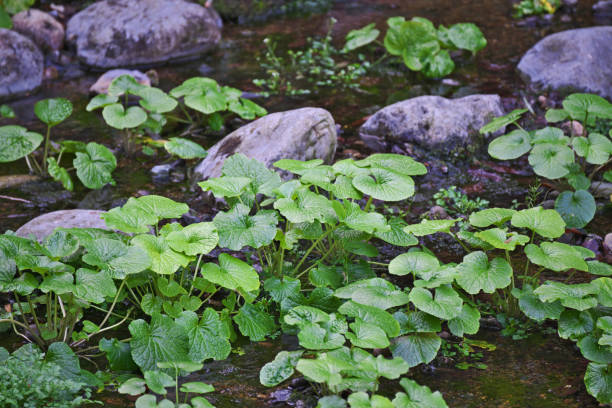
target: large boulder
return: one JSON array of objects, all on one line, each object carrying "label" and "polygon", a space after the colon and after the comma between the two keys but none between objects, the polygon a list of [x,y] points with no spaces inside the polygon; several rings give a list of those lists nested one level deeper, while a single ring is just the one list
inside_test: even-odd
[{"label": "large boulder", "polygon": [[386,107],[372,115],[362,126],[359,131],[359,135],[367,146],[378,152],[391,151],[393,145],[399,145],[410,150],[421,150],[425,152],[445,156],[453,155],[465,151],[473,151],[479,148],[484,141],[478,130],[493,118],[504,114],[501,99],[498,95],[471,95],[457,99],[449,99],[438,96],[422,96],[402,101]]},{"label": "large boulder", "polygon": [[242,153],[247,156],[258,160],[269,167],[275,162],[284,158],[301,160],[322,159],[327,163],[331,162],[334,156],[337,144],[337,137],[334,119],[328,111],[320,108],[302,108],[294,110],[270,114],[238,129],[225,137],[210,149],[206,158],[195,168],[195,177],[200,180],[220,176],[223,163],[227,157],[237,153]]},{"label": "large boulder", "polygon": [[195,3],[182,0],[104,0],[95,3],[73,16],[67,24],[66,40],[75,47],[79,59],[86,64],[98,68],[106,68],[132,66],[147,66],[159,64],[172,60],[194,56],[204,53],[217,45],[221,37],[219,18],[213,8],[206,8]]},{"label": "large boulder", "polygon": [[536,89],[550,89],[568,93],[574,91],[595,93],[612,100],[612,26],[601,26],[564,31],[545,37],[529,50],[522,58],[518,66],[521,76]]},{"label": "large boulder", "polygon": [[43,56],[41,52],[33,42],[29,39],[16,32],[5,29],[0,29],[0,100],[6,99],[26,93],[35,90],[41,85],[43,73]]},{"label": "large boulder", "polygon": [[36,9],[31,9],[21,12],[13,16],[13,30],[17,31],[33,40],[35,44],[45,51],[56,51],[62,48],[65,34],[63,26],[54,18],[49,14]]},{"label": "large boulder", "polygon": [[92,228],[107,229],[105,222],[100,218],[104,211],[92,210],[85,210],[75,209],[73,210],[62,210],[44,214],[31,220],[25,224],[16,231],[16,235],[23,237],[35,236],[37,240],[41,241],[47,236],[51,234],[55,229],[60,227],[65,228]]}]

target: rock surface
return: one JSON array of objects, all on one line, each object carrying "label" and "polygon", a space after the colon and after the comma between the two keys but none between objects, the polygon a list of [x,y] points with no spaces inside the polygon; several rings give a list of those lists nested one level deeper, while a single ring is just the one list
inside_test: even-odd
[{"label": "rock surface", "polygon": [[65,34],[63,26],[54,18],[49,14],[36,9],[30,9],[21,12],[13,16],[13,30],[18,32],[29,38],[44,51],[56,51],[62,48]]},{"label": "rock surface", "polygon": [[31,220],[19,228],[16,232],[17,236],[28,237],[32,234],[40,241],[50,234],[58,227],[67,228],[94,228],[107,229],[105,222],[100,217],[104,211],[92,210],[62,210],[44,214]]},{"label": "rock surface", "polygon": [[133,77],[139,84],[147,86],[151,86],[151,81],[149,77],[143,72],[136,70],[114,69],[106,72],[98,78],[96,82],[90,87],[89,91],[92,93],[103,94],[107,93],[109,87],[112,81],[116,78],[122,75],[129,75]]},{"label": "rock surface", "polygon": [[331,6],[334,0],[229,0],[214,0],[213,4],[216,10],[225,18],[241,22],[258,21],[264,20],[271,17],[287,14],[303,13],[326,12]]},{"label": "rock surface", "polygon": [[565,92],[584,92],[595,93],[612,100],[612,26],[601,26],[564,31],[546,37],[536,44],[523,56],[518,66],[519,71],[524,80],[537,89],[550,89]]},{"label": "rock surface", "polygon": [[235,153],[242,153],[251,158],[257,159],[269,167],[276,161],[284,158],[301,160],[322,159],[329,163],[333,159],[337,144],[337,137],[334,119],[328,111],[320,108],[303,108],[294,110],[270,114],[238,129],[225,137],[211,148],[208,152],[208,156],[197,166],[194,173],[197,180],[220,176],[223,163],[227,157]]},{"label": "rock surface", "polygon": [[16,32],[5,29],[0,29],[0,100],[20,95],[35,90],[41,85],[43,72],[43,56],[41,52],[33,42],[29,39]]},{"label": "rock surface", "polygon": [[501,99],[498,95],[472,95],[457,99],[448,99],[437,96],[424,96],[413,98],[390,105],[372,115],[362,126],[359,131],[360,136],[366,145],[376,151],[390,151],[393,144],[405,144],[425,150],[429,153],[435,153],[446,155],[457,153],[463,150],[475,150],[482,144],[483,138],[479,133],[479,129],[493,118],[504,114]]},{"label": "rock surface", "polygon": [[603,0],[598,2],[593,6],[593,10],[594,18],[598,23],[603,24],[612,24],[612,0]]},{"label": "rock surface", "polygon": [[205,8],[195,3],[182,0],[103,0],[93,4],[71,18],[67,25],[66,40],[76,47],[77,55],[85,64],[99,68],[154,65],[177,59],[199,55],[211,49],[220,41],[221,33],[216,12],[211,8]]}]

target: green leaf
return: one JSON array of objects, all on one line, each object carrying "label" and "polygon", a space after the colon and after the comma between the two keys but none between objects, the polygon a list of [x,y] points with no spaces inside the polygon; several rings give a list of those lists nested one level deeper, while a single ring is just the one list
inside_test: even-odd
[{"label": "green leaf", "polygon": [[217,312],[211,308],[206,308],[198,321],[198,315],[191,311],[183,311],[176,322],[187,335],[189,343],[189,351],[188,356],[191,361],[200,362],[211,358],[215,360],[225,360],[231,351],[231,345],[229,341],[229,333],[225,325],[221,320]]},{"label": "green leaf", "polygon": [[245,192],[245,188],[251,184],[252,179],[245,177],[230,177],[225,176],[217,178],[209,179],[203,182],[197,184],[205,191],[211,191],[217,198],[225,198],[240,197]]},{"label": "green leaf", "polygon": [[487,45],[487,41],[479,28],[474,23],[458,23],[460,24],[455,24],[448,29],[448,36],[450,40],[457,48],[471,51],[474,54],[482,49]]},{"label": "green leaf", "polygon": [[569,173],[568,166],[574,163],[574,154],[572,150],[566,146],[557,144],[545,143],[534,145],[529,156],[529,163],[533,168],[535,173],[540,176],[550,179],[556,179],[564,177]]},{"label": "green leaf", "polygon": [[247,292],[253,291],[258,289],[260,285],[259,276],[253,267],[246,263],[230,255],[223,253],[218,256],[219,266],[212,263],[205,264],[201,272],[203,277],[207,280],[223,287],[234,290],[241,288]]},{"label": "green leaf", "polygon": [[551,302],[542,302],[534,292],[533,287],[528,284],[524,284],[522,289],[516,288],[512,289],[512,295],[519,300],[519,306],[522,312],[529,318],[538,322],[542,322],[547,319],[558,320],[564,308],[559,301]]},{"label": "green leaf", "polygon": [[0,163],[11,162],[19,159],[33,152],[43,142],[43,136],[34,132],[29,132],[25,127],[9,125],[0,127]]},{"label": "green leaf", "polygon": [[210,90],[218,90],[219,86],[217,82],[211,78],[199,77],[194,77],[184,81],[181,85],[175,88],[170,91],[170,95],[176,98],[179,98],[186,95],[199,95],[204,94]]},{"label": "green leaf", "polygon": [[343,49],[343,52],[348,52],[364,46],[369,44],[373,42],[377,39],[381,32],[376,28],[376,23],[372,23],[360,29],[351,30],[346,37],[346,43]]},{"label": "green leaf", "polygon": [[278,385],[289,378],[293,375],[295,366],[304,352],[301,350],[289,352],[287,351],[282,351],[278,353],[273,361],[264,365],[260,371],[260,383],[267,387],[273,387]]},{"label": "green leaf", "polygon": [[97,304],[104,302],[106,298],[111,298],[115,296],[117,292],[117,290],[113,280],[106,271],[97,272],[89,269],[81,268],[76,271],[76,278],[74,288],[74,295],[79,298]]},{"label": "green leaf", "polygon": [[202,397],[193,397],[190,402],[193,408],[215,408],[209,401]]},{"label": "green leaf", "polygon": [[370,398],[367,392],[362,391],[360,392],[353,392],[348,398],[348,402],[351,408],[394,408],[392,402],[387,398],[383,396],[378,395],[374,395]]},{"label": "green leaf", "polygon": [[555,201],[555,209],[561,216],[569,228],[583,228],[593,219],[596,211],[596,203],[594,197],[587,190],[579,190],[574,192],[570,191],[564,191],[559,195]]},{"label": "green leaf", "polygon": [[587,359],[596,363],[605,364],[612,364],[612,352],[609,347],[605,346],[599,345],[596,337],[591,334],[584,337],[577,343],[583,356]]},{"label": "green leaf", "polygon": [[598,300],[601,305],[605,307],[612,307],[612,278],[599,278],[592,281],[591,280],[591,284],[597,289],[598,293]]},{"label": "green leaf", "polygon": [[493,157],[500,160],[513,160],[523,155],[531,150],[531,137],[529,133],[521,129],[517,129],[507,134],[494,139],[489,145],[488,149],[488,153]]},{"label": "green leaf", "polygon": [[268,336],[272,335],[276,330],[276,326],[273,318],[269,314],[262,310],[261,306],[245,303],[240,309],[237,315],[234,316],[234,320],[238,326],[241,333],[252,341],[262,341]]},{"label": "green leaf", "polygon": [[49,175],[56,181],[60,182],[67,191],[73,191],[73,183],[71,178],[68,172],[65,168],[59,166],[55,158],[50,157],[47,159],[48,169]]},{"label": "green leaf", "polygon": [[239,203],[234,206],[229,212],[219,212],[215,217],[213,221],[218,230],[219,238],[219,246],[233,250],[239,250],[246,246],[257,248],[271,243],[276,235],[276,226],[278,222],[275,212],[268,210],[262,210],[253,216],[249,215],[249,208],[244,205]]},{"label": "green leaf", "polygon": [[393,403],[395,407],[424,408],[448,408],[448,407],[439,391],[433,392],[427,387],[418,385],[415,381],[404,378],[400,382],[406,393],[399,392],[394,399]]},{"label": "green leaf", "polygon": [[[7,29],[11,29],[13,25],[12,20],[10,16],[5,10],[3,7],[0,7],[0,28]],[[2,110],[0,110],[0,117],[9,117],[4,114]],[[8,105],[2,105],[0,108],[3,108]]]},{"label": "green leaf", "polygon": [[527,112],[527,109],[516,109],[508,114],[494,119],[480,129],[480,134],[493,133],[510,124],[514,123],[521,118],[524,113]]},{"label": "green leaf", "polygon": [[442,330],[440,319],[420,311],[412,311],[406,312],[402,311],[398,311],[393,314],[394,319],[400,324],[400,335],[411,333],[421,333],[426,332],[435,333]]},{"label": "green leaf", "polygon": [[[131,356],[131,348],[129,343],[121,342],[115,338],[110,339],[102,338],[99,343],[99,349],[106,354],[106,356],[112,370],[117,371],[134,371],[138,369]],[[138,381],[137,389],[135,389],[131,386],[129,386],[130,392],[121,391],[129,380],[119,388],[119,393],[128,393],[131,395],[138,395],[144,393],[145,389],[141,388],[140,379],[133,379]]]},{"label": "green leaf", "polygon": [[237,153],[226,159],[222,168],[222,172],[224,176],[237,177],[246,177],[252,179],[252,193],[261,193],[261,189],[265,186],[269,186],[273,189],[281,184],[280,176],[276,173],[270,170],[263,164],[255,159],[251,159],[240,153]]},{"label": "green leaf", "polygon": [[595,118],[612,119],[612,104],[600,96],[592,94],[577,93],[568,96],[562,103],[565,111],[569,114],[572,119],[585,123],[588,119],[588,124],[593,123]]},{"label": "green leaf", "polygon": [[146,391],[146,383],[144,379],[136,377],[133,377],[122,383],[118,390],[119,393],[124,394],[128,394],[134,396],[142,394]]},{"label": "green leaf", "polygon": [[339,396],[334,395],[330,396],[327,396],[320,398],[316,407],[317,408],[347,408],[347,402]]},{"label": "green leaf", "polygon": [[101,215],[104,220],[107,228],[119,230],[128,233],[148,233],[151,225],[157,224],[158,219],[155,215],[136,209],[122,208],[116,207]]},{"label": "green leaf", "polygon": [[415,333],[393,339],[390,349],[394,357],[401,357],[408,363],[409,367],[414,367],[423,363],[425,364],[431,362],[436,356],[441,345],[441,339],[436,333]]},{"label": "green leaf", "polygon": [[451,58],[449,52],[446,50],[441,50],[426,59],[426,64],[423,70],[423,72],[427,78],[440,78],[448,75],[453,72],[455,68],[455,64]]},{"label": "green leaf", "polygon": [[167,374],[163,372],[157,371],[145,371],[144,374],[145,381],[148,388],[155,393],[159,395],[167,395],[166,387],[174,386],[175,382],[173,378]]},{"label": "green leaf", "polygon": [[558,333],[560,337],[564,339],[573,338],[577,339],[592,332],[594,328],[595,324],[591,315],[588,311],[580,311],[568,309],[562,312],[559,318],[558,325]]},{"label": "green leaf", "polygon": [[86,187],[92,189],[99,189],[108,184],[114,185],[115,183],[112,177],[112,173],[115,169],[117,164],[116,159],[112,152],[104,146],[96,143],[91,142],[87,144],[85,153],[77,152],[76,157],[73,162],[77,172],[77,176]]},{"label": "green leaf", "polygon": [[78,250],[79,246],[79,241],[71,234],[65,231],[56,230],[44,239],[44,245],[49,254],[53,258],[58,259],[70,256]]},{"label": "green leaf", "polygon": [[433,272],[437,271],[440,267],[440,263],[436,257],[428,253],[414,250],[400,255],[394,258],[389,264],[389,273],[394,275],[403,276],[409,274],[421,277],[428,276]]},{"label": "green leaf", "polygon": [[361,319],[362,321],[376,325],[384,331],[388,337],[392,338],[398,336],[400,333],[400,325],[390,313],[377,307],[360,304],[352,301],[345,302],[338,310],[338,312],[346,316]]},{"label": "green leaf", "polygon": [[[151,394],[146,394],[141,396],[136,400],[135,404],[135,408],[158,408],[157,400],[156,396],[155,396]],[[166,408],[168,407],[163,407]]]},{"label": "green leaf", "polygon": [[379,200],[386,201],[400,201],[408,198],[414,194],[414,182],[411,177],[402,175],[385,169],[377,168],[370,168],[370,174],[357,176],[352,181],[354,187],[361,192]]},{"label": "green leaf", "polygon": [[202,382],[191,382],[187,383],[183,383],[180,388],[180,392],[191,393],[202,394],[212,392],[215,390],[213,386]]},{"label": "green leaf", "polygon": [[587,263],[588,267],[588,271],[590,274],[604,276],[611,276],[612,274],[612,265],[605,263],[597,261],[588,261]]},{"label": "green leaf", "polygon": [[105,94],[100,94],[92,98],[86,107],[86,111],[88,112],[117,103],[119,99],[117,96],[113,96]]},{"label": "green leaf", "polygon": [[294,224],[305,223],[311,223],[317,220],[325,222],[334,220],[335,216],[331,203],[328,199],[320,195],[307,190],[300,189],[295,194],[295,199],[287,198],[281,198],[274,202],[274,206],[287,220]]},{"label": "green leaf", "polygon": [[45,99],[37,102],[34,107],[35,114],[41,121],[49,126],[54,126],[64,121],[72,114],[73,108],[72,103],[68,100],[64,98],[54,98],[50,99]]},{"label": "green leaf", "polygon": [[129,211],[135,211],[155,217],[158,220],[148,225],[152,225],[163,219],[181,218],[181,216],[189,211],[189,207],[183,203],[179,203],[166,197],[155,195],[147,195],[136,198],[130,198],[126,204],[122,208]]},{"label": "green leaf", "polygon": [[[416,161],[410,157],[404,155],[384,153],[377,153],[371,155],[364,159],[353,163],[358,167],[366,167],[384,169],[401,175],[408,176],[423,175],[427,173],[427,169],[423,164]],[[355,177],[368,173],[358,172],[355,174],[344,174],[350,177]]]},{"label": "green leaf", "polygon": [[390,229],[383,215],[375,212],[366,212],[361,209],[357,203],[346,200],[341,204],[336,201],[332,202],[333,207],[341,222],[353,230],[360,231],[372,234],[381,231],[389,231]]},{"label": "green leaf", "polygon": [[435,289],[435,299],[429,290],[422,288],[413,288],[410,293],[410,301],[414,304],[416,308],[424,312],[446,320],[450,320],[456,317],[461,313],[463,301],[456,291],[447,286],[442,286]]},{"label": "green leaf", "polygon": [[116,103],[115,104],[107,105],[103,109],[102,114],[105,121],[108,125],[119,130],[136,128],[144,123],[147,119],[147,113],[142,108],[135,106],[128,108],[126,111],[121,103]]},{"label": "green leaf", "polygon": [[598,303],[596,295],[598,289],[593,285],[589,283],[567,285],[559,282],[547,281],[545,284],[537,288],[534,292],[543,302],[553,302],[559,300],[563,306],[581,311],[595,307]]},{"label": "green leaf", "polygon": [[477,251],[466,255],[463,259],[463,262],[457,266],[459,274],[456,280],[459,285],[470,294],[476,294],[482,291],[486,293],[492,293],[499,289],[507,287],[510,284],[513,271],[511,266],[504,258],[494,258],[490,263],[488,257],[483,251]]},{"label": "green leaf", "polygon": [[364,348],[370,348],[375,349],[388,347],[390,344],[385,331],[375,324],[369,323],[364,321],[357,317],[354,322],[349,325],[352,331],[345,334],[346,338],[351,341],[354,346]]},{"label": "green leaf", "polygon": [[553,127],[546,127],[536,131],[532,140],[532,145],[543,144],[549,144],[565,146],[569,145],[570,138],[564,135],[563,131],[561,129]]},{"label": "green leaf", "polygon": [[151,260],[151,270],[159,274],[166,275],[170,275],[177,271],[180,266],[185,267],[190,263],[190,258],[180,253],[172,250],[165,238],[148,234],[136,235],[132,240],[132,243],[146,252]]},{"label": "green leaf", "polygon": [[164,113],[169,112],[175,109],[178,103],[176,100],[168,95],[160,89],[148,86],[143,86],[136,91],[136,95],[142,98],[139,103],[142,107],[153,113]]},{"label": "green leaf", "polygon": [[391,217],[387,223],[390,228],[390,231],[376,231],[374,235],[378,238],[386,242],[396,246],[400,246],[404,247],[416,245],[418,244],[418,239],[411,234],[404,231],[404,228],[409,225],[400,217]]},{"label": "green leaf", "polygon": [[566,120],[568,117],[568,113],[563,109],[550,109],[546,111],[545,117],[547,122],[552,123],[557,123]]},{"label": "green leaf", "polygon": [[443,220],[430,220],[424,219],[418,224],[413,224],[406,227],[404,229],[405,232],[410,233],[418,237],[429,235],[440,232],[449,233],[451,228],[456,224],[459,219]]},{"label": "green leaf", "polygon": [[175,155],[183,159],[189,160],[199,158],[205,158],[208,154],[206,150],[198,144],[190,140],[184,138],[172,137],[169,141],[164,144],[164,148],[171,154]]},{"label": "green leaf", "polygon": [[316,350],[327,350],[336,349],[342,346],[345,342],[345,338],[343,335],[348,330],[346,323],[343,319],[339,319],[333,314],[328,317],[328,320],[320,323],[305,323],[300,325],[300,330],[298,334],[299,345],[307,349]]},{"label": "green leaf", "polygon": [[595,397],[596,397],[599,402],[606,404],[612,403],[612,365],[606,364],[598,364],[592,362],[588,364],[584,378],[584,382],[589,393]]},{"label": "green leaf", "polygon": [[573,247],[566,244],[555,242],[543,242],[539,247],[533,244],[526,245],[525,253],[531,262],[537,265],[543,266],[551,270],[559,272],[571,269],[577,269],[583,271],[588,271],[588,265],[584,260],[582,254]]},{"label": "green leaf", "polygon": [[139,84],[133,76],[128,74],[124,74],[114,79],[109,86],[108,91],[108,95],[117,97],[122,95],[126,93],[134,95],[138,95],[139,91],[145,87],[145,85]]},{"label": "green leaf", "polygon": [[225,95],[217,90],[210,89],[205,94],[195,95],[188,95],[184,97],[185,105],[191,108],[206,115],[209,115],[221,111],[225,111],[229,105]]},{"label": "green leaf", "polygon": [[513,232],[508,233],[505,229],[503,230],[499,228],[493,228],[475,233],[475,237],[487,243],[495,248],[511,251],[515,250],[517,245],[524,245],[530,240],[528,236],[523,235]]},{"label": "green leaf", "polygon": [[476,334],[480,327],[480,319],[481,315],[478,309],[469,305],[464,303],[460,314],[456,317],[448,322],[448,326],[452,334],[458,337],[462,337],[466,334]]},{"label": "green leaf", "polygon": [[[394,307],[401,306],[409,302],[409,298],[408,294],[394,288],[390,289],[378,286],[368,286],[355,289],[350,297],[355,302],[379,308],[385,310]],[[340,297],[337,290],[334,294],[336,297]]]},{"label": "green leaf", "polygon": [[[189,349],[188,338],[184,331],[170,317],[158,314],[154,314],[150,324],[141,319],[136,320],[130,323],[129,328],[132,339],[130,343],[132,350],[132,357],[135,363],[144,371],[158,370],[157,363],[168,361],[181,361],[188,360],[188,353]],[[163,372],[173,372],[168,369]]]},{"label": "green leaf", "polygon": [[477,227],[481,228],[485,228],[493,225],[500,226],[511,220],[516,212],[516,210],[501,208],[491,208],[475,212],[470,214],[469,221],[471,225]]},{"label": "green leaf", "polygon": [[193,256],[210,253],[216,246],[219,239],[215,225],[211,222],[203,222],[189,225],[180,231],[171,232],[166,238],[168,245],[174,250],[178,252],[182,252],[189,256]]},{"label": "green leaf", "polygon": [[559,214],[554,210],[544,210],[541,206],[519,211],[519,212],[512,216],[511,223],[514,227],[523,228],[527,228],[546,238],[557,238],[565,233],[565,223]]},{"label": "green leaf", "polygon": [[60,376],[76,382],[83,382],[79,360],[79,359],[66,343],[62,342],[56,342],[49,345],[49,346],[45,355],[45,362],[48,363],[55,364],[60,367]]},{"label": "green leaf", "polygon": [[572,145],[578,156],[585,157],[587,162],[591,164],[601,165],[605,163],[609,160],[610,154],[612,154],[612,141],[606,136],[596,133],[591,133],[588,137],[588,139],[583,137],[577,137],[572,140]]}]

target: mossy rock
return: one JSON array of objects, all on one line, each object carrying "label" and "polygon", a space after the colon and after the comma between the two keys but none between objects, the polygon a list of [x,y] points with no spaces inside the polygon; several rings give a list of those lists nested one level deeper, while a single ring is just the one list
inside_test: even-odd
[{"label": "mossy rock", "polygon": [[327,12],[331,6],[334,0],[214,0],[213,4],[215,8],[224,19],[236,21],[243,23],[261,21],[275,17],[290,15],[302,15]]}]

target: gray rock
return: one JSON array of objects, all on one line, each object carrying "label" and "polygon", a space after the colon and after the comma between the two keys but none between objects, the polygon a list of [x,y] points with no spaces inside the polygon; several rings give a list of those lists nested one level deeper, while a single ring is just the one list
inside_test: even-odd
[{"label": "gray rock", "polygon": [[386,107],[372,115],[362,126],[359,131],[360,136],[366,145],[376,151],[388,151],[393,144],[406,144],[415,146],[425,150],[429,153],[437,153],[441,155],[447,155],[466,150],[471,151],[477,149],[483,142],[483,138],[479,133],[479,129],[493,118],[504,114],[500,97],[496,95],[472,95],[457,99],[448,99],[437,96],[422,96],[402,101]]},{"label": "gray rock", "polygon": [[172,60],[195,56],[204,53],[217,45],[221,38],[221,32],[218,22],[218,16],[212,8],[205,8],[193,2],[182,0],[103,0],[93,4],[71,18],[67,25],[66,40],[76,47],[78,57],[86,64],[94,67],[105,68],[124,66],[138,66],[159,64]]},{"label": "gray rock", "polygon": [[606,257],[606,262],[611,263],[612,263],[612,233],[607,233],[604,239],[603,246],[604,253]]},{"label": "gray rock", "polygon": [[92,93],[103,94],[107,93],[109,87],[112,81],[118,77],[124,75],[129,75],[133,77],[136,81],[142,85],[151,86],[151,81],[149,77],[143,72],[136,70],[114,69],[106,72],[98,78],[96,82],[90,87],[89,91]]},{"label": "gray rock", "polygon": [[546,37],[540,41],[525,54],[518,65],[518,69],[524,80],[536,89],[549,89],[568,93],[573,91],[595,93],[612,100],[612,26],[601,26],[564,31]]},{"label": "gray rock", "polygon": [[43,73],[43,56],[41,52],[31,40],[14,31],[4,29],[0,29],[0,100],[18,96],[37,89],[41,85]]},{"label": "gray rock", "polygon": [[225,137],[211,148],[208,152],[208,156],[195,168],[194,174],[197,180],[220,176],[223,163],[227,157],[235,153],[242,153],[251,158],[257,159],[269,167],[276,161],[284,158],[301,160],[322,159],[328,163],[333,159],[337,144],[337,137],[335,124],[330,112],[320,108],[302,108],[294,110],[270,114],[238,129]]},{"label": "gray rock", "polygon": [[606,24],[612,24],[612,0],[603,0],[596,3],[593,7],[593,11],[595,20],[599,23]]},{"label": "gray rock", "polygon": [[28,237],[32,234],[40,241],[50,234],[58,227],[67,228],[93,228],[108,229],[105,223],[100,217],[104,211],[92,210],[61,210],[41,215],[31,220],[25,224],[16,231],[17,236]]},{"label": "gray rock", "polygon": [[21,12],[13,16],[13,30],[17,31],[30,39],[43,50],[48,51],[57,51],[63,47],[65,33],[62,25],[53,17],[49,14],[36,9],[31,9]]},{"label": "gray rock", "polygon": [[325,12],[331,8],[334,0],[292,0],[294,1],[281,0],[208,0],[221,15],[225,18],[237,21],[241,23],[255,21],[260,21],[287,14],[297,14],[320,13]]}]

